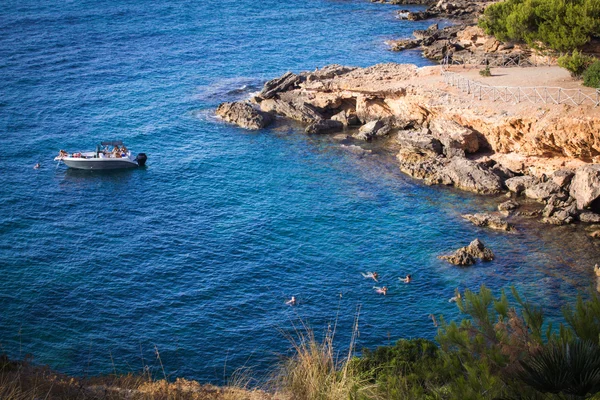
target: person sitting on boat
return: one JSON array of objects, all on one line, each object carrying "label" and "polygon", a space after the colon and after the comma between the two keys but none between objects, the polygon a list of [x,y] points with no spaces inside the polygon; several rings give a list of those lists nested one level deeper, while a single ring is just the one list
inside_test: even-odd
[{"label": "person sitting on boat", "polygon": [[122,151],[123,155],[126,155],[128,151],[128,150],[124,144],[121,148],[121,153]]},{"label": "person sitting on boat", "polygon": [[59,157],[66,157],[68,156],[68,152],[64,150],[61,149],[59,152]]}]

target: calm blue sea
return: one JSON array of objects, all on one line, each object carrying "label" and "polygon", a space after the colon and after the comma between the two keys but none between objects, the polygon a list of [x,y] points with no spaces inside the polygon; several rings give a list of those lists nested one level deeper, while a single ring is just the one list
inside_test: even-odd
[{"label": "calm blue sea", "polygon": [[[528,223],[515,235],[480,230],[459,218],[461,213],[494,208],[498,201],[437,187],[427,187],[401,174],[393,164],[393,156],[372,147],[373,152],[360,153],[327,137],[306,136],[298,126],[282,125],[253,134],[219,122],[212,114],[219,102],[244,98],[274,76],[333,63],[363,66],[381,62],[408,62],[427,65],[417,52],[399,54],[386,51],[385,41],[431,24],[397,21],[392,7],[363,0],[273,0],[67,1],[4,0],[0,13],[0,348],[14,357],[32,353],[36,361],[76,375],[139,371],[146,365],[158,374],[157,349],[168,375],[221,383],[238,367],[251,367],[259,377],[291,346],[285,337],[302,320],[319,334],[337,322],[338,348],[346,347],[360,307],[358,348],[382,345],[400,338],[436,336],[429,314],[444,314],[449,320],[460,316],[449,300],[456,287],[475,289],[483,283],[496,290],[514,285],[557,318],[563,305],[594,282],[590,266],[598,259],[598,250],[577,230]],[[148,168],[105,174],[67,170],[51,161],[59,149],[90,150],[101,140],[123,139],[131,150],[149,154]],[[497,260],[465,269],[451,267],[436,257],[468,243],[478,236],[498,254]],[[377,271],[390,292],[384,297],[373,292],[374,283],[361,277],[360,272]],[[397,277],[412,274],[415,282],[405,286]],[[297,308],[283,304],[292,294],[299,299]]]}]

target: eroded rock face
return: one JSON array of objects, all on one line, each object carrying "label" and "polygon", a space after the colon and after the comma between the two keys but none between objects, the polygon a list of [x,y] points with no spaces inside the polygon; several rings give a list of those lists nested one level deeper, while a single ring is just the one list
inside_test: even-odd
[{"label": "eroded rock face", "polygon": [[464,127],[453,121],[441,118],[432,121],[429,127],[433,136],[439,140],[444,145],[444,152],[447,157],[460,156],[464,157],[465,154],[476,153],[479,149],[479,138],[476,132],[468,128]]},{"label": "eroded rock face", "polygon": [[528,187],[525,191],[525,196],[539,201],[544,201],[548,199],[553,195],[560,194],[565,195],[561,188],[552,181],[547,181]]},{"label": "eroded rock face", "polygon": [[481,227],[488,227],[492,229],[498,230],[509,231],[514,231],[514,226],[507,221],[502,217],[498,215],[490,213],[477,213],[475,214],[468,214],[462,215],[463,218],[471,222],[475,225]]},{"label": "eroded rock face", "polygon": [[493,260],[495,256],[491,250],[485,246],[483,242],[478,239],[474,239],[469,245],[456,250],[452,255],[438,257],[441,259],[447,260],[450,264],[461,266],[467,266],[475,264],[477,258],[483,261],[489,261]]},{"label": "eroded rock face", "polygon": [[362,140],[369,141],[376,137],[381,136],[385,136],[391,131],[391,127],[389,123],[385,121],[379,120],[374,120],[364,125],[359,129],[358,133],[353,136],[356,138]]},{"label": "eroded rock face", "polygon": [[344,126],[341,122],[329,119],[325,120],[319,120],[314,122],[310,124],[306,127],[305,132],[309,134],[321,134],[337,132],[343,130]]},{"label": "eroded rock face", "polygon": [[256,130],[261,129],[269,125],[273,120],[273,115],[259,111],[249,104],[244,102],[235,102],[231,103],[223,103],[219,105],[215,113],[226,121],[237,125],[243,128],[251,130]]},{"label": "eroded rock face", "polygon": [[488,169],[471,160],[460,158],[453,158],[442,170],[440,174],[449,180],[458,188],[469,191],[482,194],[499,194],[503,189],[503,183],[499,177]]},{"label": "eroded rock face", "polygon": [[412,130],[410,131],[400,131],[397,136],[397,142],[403,149],[433,156],[439,155],[443,153],[442,143],[432,135],[428,134],[426,130],[422,131]]},{"label": "eroded rock face", "polygon": [[577,207],[580,209],[584,209],[590,207],[594,201],[600,197],[600,164],[593,164],[589,165],[586,165],[577,169],[571,183],[570,190],[570,194],[577,202]]},{"label": "eroded rock face", "polygon": [[322,114],[321,114],[311,105],[299,102],[290,102],[275,98],[262,100],[260,103],[260,107],[262,111],[275,113],[297,121],[309,124],[316,121],[324,119]]},{"label": "eroded rock face", "polygon": [[533,186],[539,183],[539,181],[537,178],[530,176],[518,176],[513,178],[507,179],[505,182],[506,187],[512,192],[519,194],[524,191],[528,188]]},{"label": "eroded rock face", "polygon": [[264,99],[269,99],[275,96],[278,92],[283,92],[295,86],[299,83],[304,80],[304,78],[290,72],[288,72],[280,77],[269,81],[265,83],[263,90],[260,92],[259,96]]}]

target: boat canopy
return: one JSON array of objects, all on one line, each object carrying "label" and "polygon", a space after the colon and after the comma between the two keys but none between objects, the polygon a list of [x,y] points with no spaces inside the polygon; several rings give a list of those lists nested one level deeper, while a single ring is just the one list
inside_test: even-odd
[{"label": "boat canopy", "polygon": [[105,141],[101,142],[101,145],[104,146],[122,146],[123,144],[123,142],[119,140],[120,141]]}]

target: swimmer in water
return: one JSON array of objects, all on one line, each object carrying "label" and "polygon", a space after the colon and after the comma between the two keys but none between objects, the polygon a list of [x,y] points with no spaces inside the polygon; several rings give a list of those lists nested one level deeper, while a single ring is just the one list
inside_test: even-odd
[{"label": "swimmer in water", "polygon": [[40,163],[36,163],[34,167],[32,168],[36,169],[39,169],[41,167]]},{"label": "swimmer in water", "polygon": [[374,287],[372,288],[376,291],[374,292],[381,294],[386,295],[388,289],[385,285],[384,287]]},{"label": "swimmer in water", "polygon": [[404,278],[399,278],[399,280],[403,281],[405,283],[410,283],[412,279],[412,278],[410,274],[409,274]]},{"label": "swimmer in water", "polygon": [[377,272],[368,272],[365,274],[366,273],[361,273],[364,278],[371,278],[376,282],[378,282],[378,278],[379,276]]},{"label": "swimmer in water", "polygon": [[292,306],[296,305],[296,300],[295,296],[292,296],[290,300],[286,301],[285,305],[286,304]]},{"label": "swimmer in water", "polygon": [[438,324],[434,315],[433,314],[429,314],[429,316],[432,320],[434,327],[437,327],[438,325]]},{"label": "swimmer in water", "polygon": [[456,302],[460,300],[461,300],[461,296],[460,292],[457,287],[455,291],[455,296],[449,299],[448,302]]}]

